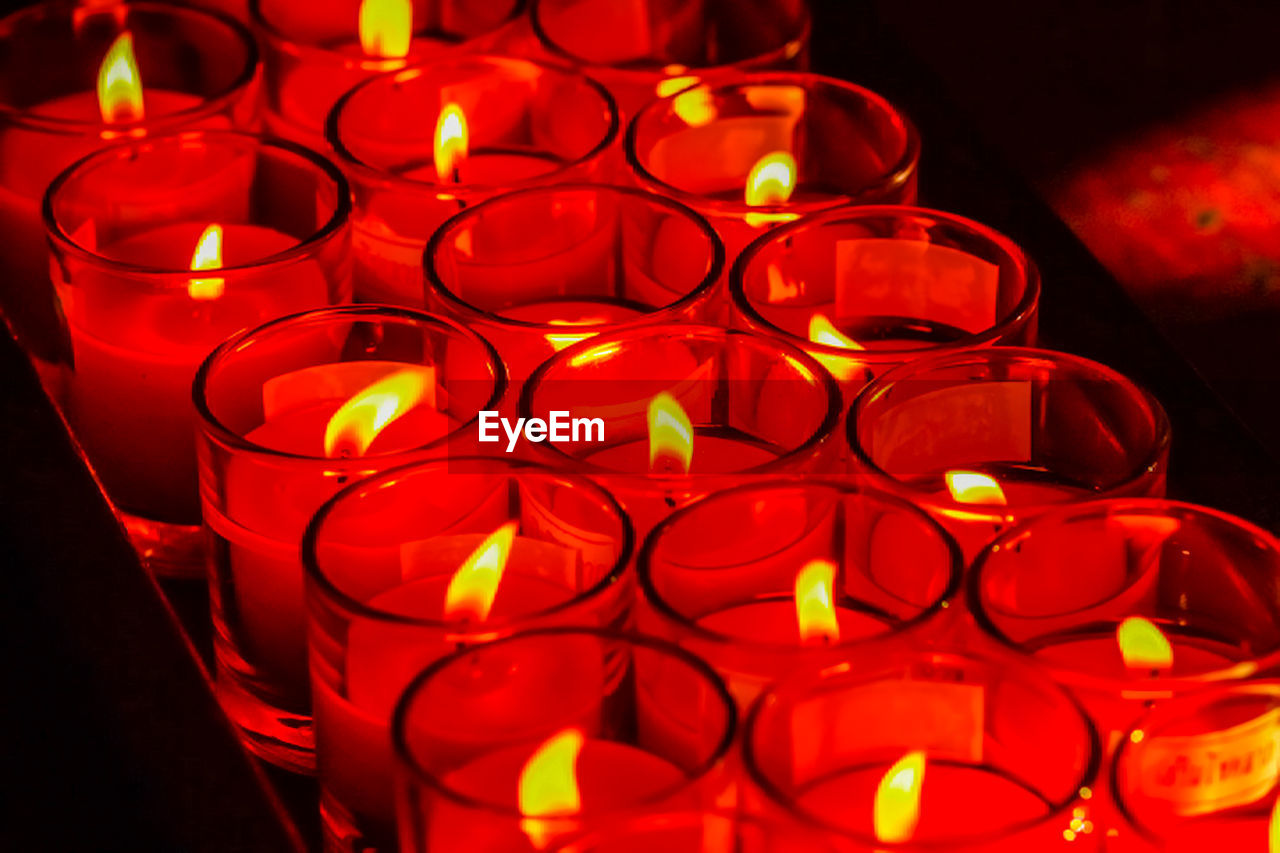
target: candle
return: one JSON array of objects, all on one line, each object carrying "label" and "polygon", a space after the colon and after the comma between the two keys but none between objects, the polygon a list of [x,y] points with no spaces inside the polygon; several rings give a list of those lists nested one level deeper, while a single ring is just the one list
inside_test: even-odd
[{"label": "candle", "polygon": [[[21,344],[32,357],[54,399],[61,399],[62,372],[69,360],[69,346],[49,280],[49,267],[40,208],[41,198],[53,177],[78,159],[115,141],[187,128],[252,126],[254,52],[252,37],[235,23],[201,12],[144,1],[93,11],[71,5],[35,4],[0,21],[0,77],[22,84],[0,95],[6,117],[0,124],[0,265],[8,271],[0,285],[0,304]],[[104,103],[94,91],[95,77],[106,78],[109,69],[112,85]],[[68,55],[86,58],[82,71],[70,75],[65,66]],[[191,67],[180,73],[175,52],[191,58]],[[142,100],[142,111],[132,108],[138,97]],[[119,12],[128,12],[123,26]]]},{"label": "candle", "polygon": [[431,309],[479,328],[496,346],[516,381],[525,378],[546,358],[580,340],[642,320],[652,322],[691,319],[710,323],[717,310],[711,295],[722,264],[720,243],[704,220],[685,206],[649,193],[602,185],[574,185],[536,188],[509,193],[471,207],[441,227],[428,244],[426,255],[427,302]]},{"label": "candle", "polygon": [[513,189],[591,179],[600,173],[602,154],[616,136],[618,121],[610,98],[597,83],[572,72],[517,59],[492,56],[445,59],[370,80],[347,93],[335,106],[328,125],[328,138],[356,191],[356,298],[416,306],[423,305],[422,255],[429,237],[448,218],[481,201]]},{"label": "candle", "polygon": [[213,611],[217,641],[220,698],[252,749],[278,764],[305,769],[314,764],[306,657],[306,624],[300,544],[307,521],[328,497],[355,480],[464,439],[480,409],[492,406],[503,390],[502,372],[491,349],[478,337],[437,317],[393,309],[349,307],[307,312],[255,329],[224,344],[208,358],[197,375],[194,394],[200,419],[201,492],[205,522],[212,535]]}]

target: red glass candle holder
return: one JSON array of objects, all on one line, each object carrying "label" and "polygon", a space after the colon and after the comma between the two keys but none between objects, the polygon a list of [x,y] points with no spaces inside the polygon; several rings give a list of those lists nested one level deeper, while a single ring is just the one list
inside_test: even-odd
[{"label": "red glass candle holder", "polygon": [[[396,710],[393,732],[401,776],[401,850],[416,853],[463,850],[485,853],[535,851],[589,830],[595,822],[628,812],[712,807],[725,782],[723,767],[735,735],[735,705],[717,676],[702,661],[656,639],[603,632],[560,629],[528,632],[456,654],[426,669],[408,689]],[[574,807],[551,792],[576,793]]]},{"label": "red glass candle holder", "polygon": [[641,625],[650,633],[668,638],[712,664],[744,709],[767,686],[801,664],[817,660],[838,661],[866,647],[870,639],[909,644],[912,633],[949,605],[959,587],[963,564],[959,549],[944,530],[925,513],[897,498],[855,492],[831,483],[777,481],[747,485],[714,494],[672,515],[649,535],[638,562],[638,575],[652,614],[644,612]]},{"label": "red glass candle holder", "polygon": [[897,364],[942,350],[995,345],[1034,346],[1041,280],[1034,264],[1010,239],[978,223],[949,213],[912,207],[860,206],[821,212],[778,227],[756,240],[740,255],[729,277],[735,322],[755,331],[782,336],[809,352],[834,374],[850,399],[870,380]]},{"label": "red glass candle holder", "polygon": [[911,204],[915,198],[920,143],[914,127],[894,106],[874,92],[841,80],[804,73],[756,73],[718,84],[702,84],[654,101],[638,112],[626,131],[626,157],[634,177],[643,188],[678,199],[704,215],[721,236],[731,263],[749,242],[776,225],[825,208],[848,204]]},{"label": "red glass candle holder", "polygon": [[1280,682],[1271,680],[1220,687],[1171,701],[1151,710],[1122,741],[1114,765],[1114,784],[1120,807],[1136,830],[1132,838],[1108,844],[1107,851],[1157,850],[1184,853],[1215,849],[1265,852],[1275,845],[1274,815],[1280,770],[1277,742],[1280,738]]},{"label": "red glass candle holder", "polygon": [[[57,395],[70,349],[49,280],[49,260],[39,205],[51,179],[78,159],[115,141],[194,128],[247,129],[253,126],[258,55],[251,34],[236,22],[194,9],[146,0],[91,6],[68,3],[38,3],[0,20],[0,270],[0,307],[17,339],[32,357],[47,386]],[[94,87],[111,47],[124,32],[130,33],[142,91],[142,114],[115,108],[108,123]]]},{"label": "red glass candle holder", "polygon": [[312,311],[273,322],[226,342],[207,359],[196,376],[194,394],[200,425],[198,443],[202,508],[211,539],[210,569],[219,699],[252,750],[271,761],[300,771],[314,765],[300,543],[308,520],[325,500],[355,480],[395,466],[422,454],[462,453],[474,437],[477,412],[493,408],[505,389],[505,377],[493,348],[468,330],[431,315],[389,307],[353,306]]},{"label": "red glass candle holder", "polygon": [[496,197],[452,218],[434,234],[425,252],[428,309],[454,318],[483,334],[498,350],[514,381],[521,381],[553,353],[594,335],[641,322],[712,321],[718,311],[713,289],[723,269],[723,246],[704,219],[678,202],[635,190],[601,185],[574,185],[531,189]]},{"label": "red glass candle holder", "polygon": [[1097,733],[1072,697],[1033,667],[1017,661],[934,652],[870,656],[796,674],[762,695],[746,720],[743,747],[748,776],[766,812],[781,811],[822,828],[844,851],[905,850],[946,850],[1021,853],[1073,847],[1069,828],[1078,808],[1086,814],[1100,760]]},{"label": "red glass candle holder", "polygon": [[[341,95],[376,75],[451,54],[488,49],[503,28],[520,16],[524,0],[413,0],[407,51],[401,56],[384,57],[376,48],[372,54],[363,47],[363,39],[373,39],[372,26],[366,36],[361,34],[361,0],[339,0],[318,5],[293,3],[288,0],[250,0],[249,8],[252,24],[263,47],[264,119],[271,132],[323,151],[327,148],[323,130],[327,115]],[[394,43],[397,39],[391,33],[386,41]],[[400,22],[386,21],[392,28]]]},{"label": "red glass candle holder", "polygon": [[[51,272],[70,346],[69,371],[61,401],[71,428],[144,559],[158,573],[203,576],[205,559],[198,490],[191,383],[199,364],[218,345],[236,332],[297,311],[350,301],[349,187],[333,165],[305,149],[231,131],[194,131],[176,136],[146,138],[106,148],[76,163],[54,180],[45,199],[45,223],[52,252]],[[256,198],[296,195],[295,205],[259,205]]]},{"label": "red glass candle holder", "polygon": [[970,560],[1006,526],[1033,517],[1056,504],[1122,496],[1163,496],[1170,437],[1168,420],[1158,402],[1123,376],[1098,363],[1064,353],[1026,348],[998,347],[945,353],[910,362],[888,372],[862,390],[851,406],[846,426],[856,474],[870,486],[904,497],[929,512],[953,534]]},{"label": "red glass candle holder", "polygon": [[[595,484],[523,464],[498,460],[454,458],[401,467],[356,484],[337,495],[318,512],[304,536],[317,742],[325,832],[336,849],[362,849],[361,844],[394,850],[395,832],[390,724],[394,702],[421,668],[458,650],[537,626],[621,627],[628,616],[633,587],[625,570],[632,552],[631,528],[618,504]],[[476,554],[491,554],[483,569],[477,569]]]},{"label": "red glass candle holder", "polygon": [[830,470],[839,448],[834,436],[840,417],[840,389],[818,363],[787,343],[722,328],[686,324],[643,326],[593,338],[565,349],[539,367],[523,387],[519,416],[549,420],[554,412],[566,412],[575,419],[599,419],[601,429],[570,433],[569,441],[532,444],[525,448],[551,467],[587,474],[611,491],[627,511],[639,536],[644,536],[667,515],[694,500],[757,475],[821,474]]},{"label": "red glass candle holder", "polygon": [[329,116],[326,134],[351,182],[355,198],[356,298],[418,307],[423,304],[423,255],[427,240],[445,220],[480,201],[513,189],[595,179],[601,173],[603,153],[618,135],[618,120],[612,99],[598,83],[573,72],[509,57],[461,57],[384,75],[361,84],[340,99]]},{"label": "red glass candle holder", "polygon": [[668,853],[832,853],[838,850],[817,831],[794,822],[788,824],[725,811],[708,810],[650,814],[610,821],[583,836],[551,849],[556,853],[647,853],[656,849]]},{"label": "red glass candle holder", "polygon": [[805,0],[743,0],[727,6],[671,0],[646,0],[622,5],[609,0],[533,0],[530,18],[541,47],[554,57],[578,67],[605,84],[618,102],[623,115],[631,116],[651,100],[697,83],[725,79],[749,70],[778,69],[803,70],[807,67],[811,20]]},{"label": "red glass candle holder", "polygon": [[1057,510],[1004,533],[977,558],[970,580],[970,605],[980,627],[999,642],[1036,658],[1041,666],[1075,691],[1112,747],[1147,705],[1217,682],[1268,672],[1280,665],[1280,608],[1274,592],[1280,584],[1280,540],[1251,524],[1215,510],[1182,503],[1148,499],[1101,501]]}]

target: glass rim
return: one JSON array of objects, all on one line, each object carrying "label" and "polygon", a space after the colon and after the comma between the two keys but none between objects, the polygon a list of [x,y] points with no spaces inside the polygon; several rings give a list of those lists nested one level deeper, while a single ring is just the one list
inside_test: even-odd
[{"label": "glass rim", "polygon": [[[538,43],[558,58],[586,68],[603,68],[615,73],[648,74],[678,65],[682,69],[677,76],[699,73],[703,74],[733,70],[743,70],[765,66],[798,55],[810,41],[812,30],[812,12],[807,2],[798,3],[801,13],[799,32],[776,47],[762,53],[733,62],[706,66],[684,66],[677,63],[643,63],[622,65],[594,62],[579,56],[568,50],[555,41],[546,30],[539,13],[545,0],[528,0],[530,24]],[[792,45],[800,46],[790,53]]]},{"label": "glass rim", "polygon": [[[1029,658],[1023,644],[1012,638],[998,626],[984,603],[983,580],[993,554],[1042,525],[1064,525],[1071,517],[1094,518],[1128,515],[1178,515],[1212,519],[1267,542],[1273,552],[1280,558],[1280,539],[1258,525],[1220,510],[1188,502],[1148,497],[1121,497],[1066,504],[1012,526],[993,539],[975,557],[964,581],[968,609],[981,632],[1008,651]],[[1229,684],[1258,672],[1264,672],[1280,664],[1280,647],[1279,643],[1271,652],[1251,657],[1228,666],[1193,675],[1122,678],[1094,674],[1088,671],[1058,664],[1041,662],[1036,664],[1059,682],[1079,688],[1111,692],[1123,689],[1126,693],[1160,695],[1183,693],[1213,685]],[[1070,617],[1075,610],[1040,618]],[[1096,602],[1085,607],[1094,608],[1106,602]],[[1126,587],[1113,594],[1112,598],[1126,591]]]},{"label": "glass rim", "polygon": [[[842,79],[808,72],[790,71],[752,72],[736,79],[695,84],[661,98],[650,100],[630,121],[626,130],[623,147],[627,163],[633,175],[646,189],[724,214],[748,214],[794,218],[835,207],[857,204],[859,199],[888,192],[906,185],[917,172],[920,153],[920,139],[918,131],[907,115],[885,97],[870,89]],[[643,164],[636,150],[640,124],[681,95],[698,86],[705,86],[711,94],[751,86],[785,86],[798,86],[809,92],[820,87],[843,91],[875,105],[882,113],[897,122],[903,139],[903,152],[880,178],[851,193],[841,193],[833,199],[804,202],[793,201],[755,206],[747,205],[745,199],[727,200],[713,198],[687,190],[657,177]]]},{"label": "glass rim", "polygon": [[455,791],[434,773],[423,766],[408,743],[409,716],[420,694],[436,675],[455,663],[477,653],[530,639],[560,636],[593,636],[606,643],[624,644],[631,648],[642,647],[678,660],[700,676],[719,702],[725,713],[724,731],[707,757],[687,773],[682,769],[680,782],[665,787],[623,807],[606,810],[600,814],[626,816],[636,807],[664,800],[710,774],[732,749],[741,723],[735,701],[721,677],[701,658],[668,641],[634,632],[609,629],[560,626],[521,631],[500,639],[459,650],[421,669],[400,695],[392,715],[391,728],[393,752],[401,769],[408,772],[413,781],[462,806],[498,817],[523,818],[518,809],[489,802]]},{"label": "glass rim", "polygon": [[578,325],[578,329],[608,332],[638,323],[664,319],[668,314],[677,314],[708,297],[723,272],[726,254],[723,242],[704,217],[681,202],[629,187],[599,183],[581,182],[528,187],[488,198],[453,215],[435,230],[426,245],[423,256],[426,286],[452,309],[472,320],[479,320],[505,328],[531,331],[565,333],[566,326],[515,319],[489,310],[480,308],[460,298],[444,283],[436,262],[436,256],[450,232],[474,218],[477,212],[487,212],[502,205],[539,195],[553,195],[560,192],[588,191],[636,200],[668,210],[693,225],[706,240],[709,250],[709,264],[707,272],[695,286],[672,302],[659,306],[630,320],[590,325]]},{"label": "glass rim", "polygon": [[[1132,400],[1151,417],[1154,434],[1150,449],[1125,477],[1107,485],[1097,498],[1121,496],[1157,470],[1170,445],[1171,427],[1167,414],[1157,398],[1126,376],[1104,364],[1066,352],[1033,347],[987,346],[941,351],[910,360],[888,370],[861,389],[850,404],[845,426],[845,442],[861,470],[859,474],[870,478],[878,488],[906,497],[919,505],[940,510],[961,511],[975,518],[988,519],[1003,519],[1015,512],[1039,511],[1044,507],[1058,507],[1064,504],[1022,504],[1012,507],[960,503],[950,499],[927,500],[922,492],[907,485],[899,478],[881,468],[868,454],[858,438],[858,420],[863,410],[896,383],[924,371],[961,365],[972,361],[1043,362],[1085,370],[1101,381],[1114,383],[1124,388]],[[1074,501],[1069,506],[1086,502]]]},{"label": "glass rim", "polygon": [[652,474],[645,472],[630,472],[603,467],[571,455],[549,443],[537,445],[537,453],[569,465],[568,470],[591,476],[614,476],[637,477],[656,484],[672,484],[695,481],[700,478],[769,473],[782,469],[815,450],[825,441],[835,440],[843,410],[841,391],[834,377],[810,355],[786,341],[761,335],[755,332],[703,324],[683,323],[640,323],[576,342],[543,361],[530,375],[524,383],[517,401],[517,414],[523,417],[534,416],[533,408],[534,396],[550,371],[596,347],[624,337],[650,336],[660,329],[678,330],[666,338],[741,339],[757,342],[779,350],[808,371],[815,384],[825,392],[827,411],[820,423],[802,442],[773,459],[745,469],[720,473]]},{"label": "glass rim", "polygon": [[145,137],[114,144],[91,152],[65,168],[52,180],[41,201],[41,214],[45,233],[56,247],[86,263],[133,278],[185,289],[194,271],[151,266],[113,259],[82,246],[63,225],[54,210],[55,198],[82,170],[105,162],[132,159],[141,147],[168,144],[184,145],[190,142],[221,144],[228,148],[240,146],[257,151],[275,149],[286,153],[308,165],[315,172],[332,182],[335,195],[333,214],[308,236],[277,252],[248,263],[219,267],[219,274],[266,270],[289,264],[306,257],[346,225],[352,212],[351,192],[346,178],[336,166],[318,153],[288,140],[235,130],[190,130],[161,136]]},{"label": "glass rim", "polygon": [[[15,126],[46,133],[66,135],[100,134],[109,130],[115,139],[127,140],[149,132],[164,131],[171,132],[224,111],[235,98],[246,90],[255,78],[261,59],[257,41],[250,30],[241,22],[219,11],[205,8],[152,0],[122,0],[116,5],[110,5],[100,9],[86,9],[91,14],[106,14],[117,8],[146,10],[151,13],[179,18],[183,16],[208,18],[227,28],[240,41],[246,52],[246,63],[224,90],[207,97],[189,93],[198,98],[198,104],[157,116],[121,122],[88,121],[42,116],[0,101],[0,120]],[[38,17],[53,18],[84,8],[71,4],[37,3],[14,11],[0,20],[0,31],[21,19]],[[6,32],[0,32],[0,43],[13,36]],[[88,94],[93,89],[87,86],[83,91]]]},{"label": "glass rim", "polygon": [[[349,57],[322,43],[300,40],[285,32],[268,18],[262,8],[264,0],[248,0],[248,18],[260,32],[264,40],[283,52],[314,62],[326,62],[348,68],[376,71],[392,71],[402,69],[412,64],[412,58]],[[494,28],[467,38],[428,29],[416,29],[411,32],[411,38],[424,37],[450,42],[455,46],[464,44],[471,39],[481,38],[509,25],[522,15],[529,0],[508,0],[513,5],[510,14]],[[351,42],[359,44],[358,28],[352,27]]]},{"label": "glass rim", "polygon": [[[1010,330],[1025,324],[1037,313],[1041,290],[1041,279],[1037,265],[1010,237],[987,225],[947,211],[911,205],[866,205],[847,204],[814,212],[772,228],[755,239],[739,254],[729,273],[728,287],[731,304],[745,315],[748,324],[770,334],[780,336],[825,355],[875,363],[951,351],[989,344]],[[928,347],[902,348],[852,351],[835,345],[811,341],[777,326],[762,315],[745,293],[746,270],[770,244],[789,238],[804,228],[877,217],[884,218],[898,217],[905,218],[926,217],[966,231],[988,242],[1020,268],[1024,285],[1023,295],[1009,312],[981,331],[968,333],[955,341]]]},{"label": "glass rim", "polygon": [[[566,839],[547,849],[547,853],[582,853],[600,848],[590,846],[621,837],[626,833],[646,834],[650,831],[661,831],[685,827],[693,820],[701,821],[708,817],[722,819],[734,826],[744,826],[767,833],[771,836],[775,833],[788,833],[787,825],[769,816],[733,810],[727,807],[711,805],[701,808],[692,806],[634,813],[619,813],[585,829],[583,833]],[[835,849],[824,843],[821,848],[832,853]]]},{"label": "glass rim", "polygon": [[370,460],[385,459],[434,451],[479,422],[479,412],[446,434],[423,445],[392,453],[343,459],[295,453],[255,443],[224,424],[211,410],[205,397],[210,372],[223,360],[252,343],[257,336],[296,324],[317,319],[341,318],[354,320],[383,318],[420,326],[442,327],[479,346],[487,355],[493,371],[493,390],[483,407],[494,407],[506,392],[508,381],[505,367],[497,352],[486,339],[453,321],[418,310],[374,303],[358,303],[310,309],[281,317],[235,335],[223,342],[206,356],[195,373],[192,385],[192,396],[199,432],[237,452],[278,459],[325,465],[334,468],[367,468]]},{"label": "glass rim", "polygon": [[744,718],[741,748],[746,776],[764,792],[765,796],[800,821],[872,849],[887,845],[871,836],[852,830],[800,806],[796,798],[781,789],[761,767],[754,736],[767,705],[776,701],[783,691],[803,688],[809,694],[815,686],[851,675],[865,677],[907,661],[948,661],[958,665],[994,666],[1005,674],[1016,672],[1019,682],[1033,684],[1042,695],[1052,696],[1071,710],[1081,725],[1086,742],[1087,761],[1061,802],[1044,801],[1051,805],[1048,813],[981,834],[886,846],[925,850],[948,850],[987,843],[1050,823],[1071,808],[1081,788],[1093,786],[1102,769],[1102,743],[1097,728],[1082,704],[1072,693],[1033,666],[1019,659],[1005,660],[973,652],[933,649],[894,652],[891,657],[871,664],[846,662],[818,667],[810,665],[768,687],[753,701]]},{"label": "glass rim", "polygon": [[[357,616],[385,623],[446,630],[456,629],[448,635],[461,644],[462,638],[475,639],[514,629],[518,633],[520,623],[540,619],[570,610],[594,599],[624,578],[634,550],[635,534],[629,517],[613,495],[589,479],[559,472],[525,460],[478,456],[458,456],[414,460],[357,480],[334,494],[313,513],[303,533],[301,544],[301,556],[305,578],[316,585],[326,596]],[[589,495],[618,520],[620,537],[617,557],[608,571],[595,583],[564,601],[543,609],[504,620],[487,621],[477,630],[467,630],[443,619],[411,616],[380,609],[352,597],[332,580],[322,567],[316,550],[325,524],[334,512],[349,499],[358,498],[361,492],[380,487],[402,477],[474,462],[482,463],[490,469],[460,472],[465,475],[493,474],[500,476],[529,475],[557,481]]]},{"label": "glass rim", "polygon": [[[1269,696],[1276,701],[1275,707],[1280,708],[1280,678],[1274,677],[1243,682],[1227,683],[1169,699],[1146,710],[1136,722],[1127,729],[1117,745],[1115,755],[1109,763],[1107,774],[1112,793],[1112,800],[1124,821],[1148,842],[1159,845],[1168,840],[1169,834],[1158,832],[1134,812],[1120,784],[1120,765],[1134,745],[1129,738],[1134,730],[1145,730],[1149,720],[1163,721],[1164,717],[1170,717],[1184,705],[1190,705],[1193,713],[1214,704],[1225,696]],[[1255,803],[1264,801],[1267,795],[1262,795]],[[1187,816],[1194,821],[1196,816]]]},{"label": "glass rim", "polygon": [[[619,134],[620,122],[617,104],[606,88],[593,78],[570,69],[522,58],[495,54],[468,54],[425,61],[375,75],[351,88],[338,98],[326,116],[324,124],[324,136],[337,158],[345,167],[385,185],[424,192],[438,192],[447,187],[453,192],[484,191],[501,187],[524,188],[554,182],[566,172],[597,159],[611,146]],[[496,67],[522,64],[539,72],[578,82],[598,97],[609,119],[603,135],[588,151],[543,173],[501,184],[473,182],[444,185],[434,181],[413,179],[394,174],[357,156],[344,141],[340,124],[344,113],[351,103],[379,85],[403,82],[420,77],[431,69],[468,62],[489,64]]]},{"label": "glass rim", "polygon": [[891,494],[865,491],[852,484],[795,477],[736,486],[710,493],[673,512],[655,526],[642,543],[636,562],[636,575],[644,597],[658,615],[702,641],[748,647],[768,652],[803,653],[821,649],[807,649],[797,645],[756,639],[710,629],[675,608],[658,592],[652,576],[651,564],[659,542],[670,530],[707,504],[749,493],[797,488],[828,492],[838,496],[857,496],[885,505],[904,510],[937,534],[947,553],[947,583],[937,599],[917,614],[881,634],[839,641],[823,648],[831,650],[864,646],[913,629],[949,607],[962,588],[965,563],[960,547],[942,525],[910,502]]}]

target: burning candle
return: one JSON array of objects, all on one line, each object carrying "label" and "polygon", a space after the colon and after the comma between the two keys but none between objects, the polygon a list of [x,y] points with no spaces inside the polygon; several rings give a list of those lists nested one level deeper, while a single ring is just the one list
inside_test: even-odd
[{"label": "burning candle", "polygon": [[99,7],[44,3],[30,6],[0,21],[0,160],[0,269],[0,306],[19,341],[33,359],[52,397],[60,401],[65,371],[70,362],[70,346],[49,279],[49,263],[40,208],[41,199],[52,179],[76,160],[115,141],[197,127],[251,127],[257,92],[253,83],[257,56],[251,35],[232,21],[196,10],[149,2],[128,2]]},{"label": "burning candle", "polygon": [[479,337],[438,317],[389,308],[349,307],[308,312],[260,327],[222,344],[201,366],[193,389],[200,421],[201,492],[205,524],[213,539],[212,579],[219,698],[252,749],[273,762],[306,770],[313,762],[302,567],[299,546],[306,523],[319,505],[354,479],[384,470],[430,451],[443,452],[472,438],[478,411],[494,406],[506,384],[493,350]]},{"label": "burning candle", "polygon": [[346,0],[317,7],[276,0],[254,0],[250,4],[251,19],[264,50],[263,67],[266,124],[273,133],[322,151],[327,149],[323,131],[326,116],[342,94],[371,77],[455,53],[485,49],[519,13],[521,3],[511,0],[483,3],[448,0]]},{"label": "burning candle", "polygon": [[704,3],[684,3],[677,0],[641,0],[624,3],[601,0],[536,0],[531,7],[533,27],[542,48],[556,59],[574,64],[605,84],[626,116],[632,116],[652,98],[665,96],[700,82],[730,78],[746,70],[774,68],[800,70],[807,66],[811,20],[806,4],[782,0],[742,3],[727,7]]},{"label": "burning candle", "polygon": [[604,435],[588,434],[563,443],[535,445],[531,450],[550,465],[584,472],[606,486],[626,508],[639,535],[644,535],[674,510],[705,494],[740,482],[743,475],[822,472],[835,449],[832,434],[839,420],[839,389],[818,364],[791,345],[725,329],[685,324],[641,327],[600,336],[572,345],[543,364],[526,383],[520,402],[520,416],[547,418],[550,411],[571,411],[575,417],[601,418]]},{"label": "burning candle", "polygon": [[741,486],[711,495],[672,515],[649,536],[638,562],[638,576],[651,612],[641,611],[641,626],[649,633],[669,638],[715,667],[743,709],[749,706],[761,690],[795,668],[817,660],[838,661],[881,643],[904,644],[949,603],[959,586],[963,566],[958,549],[947,534],[923,512],[898,499],[856,492],[836,484],[775,481]]},{"label": "burning candle", "polygon": [[731,263],[757,235],[808,213],[845,204],[900,204],[914,201],[919,145],[914,128],[894,107],[877,94],[843,81],[804,73],[756,73],[717,84],[701,84],[650,103],[636,115],[628,129],[625,148],[629,165],[641,187],[680,200],[704,215],[721,236]]},{"label": "burning candle", "polygon": [[[402,849],[409,851],[537,851],[556,846],[621,813],[710,806],[723,786],[721,764],[733,739],[734,708],[719,680],[701,662],[655,639],[603,632],[561,629],[527,632],[454,655],[433,665],[414,681],[397,708],[394,733],[403,794],[400,818]],[[575,661],[556,672],[561,683],[533,682],[524,671],[545,660]],[[593,702],[566,701],[588,695]]]},{"label": "burning candle", "polygon": [[552,354],[590,336],[640,322],[713,321],[719,312],[712,290],[722,271],[723,247],[703,218],[677,202],[637,190],[603,185],[576,185],[526,189],[482,202],[448,221],[433,235],[425,254],[428,308],[477,329],[494,343],[515,380],[522,380]]},{"label": "burning candle", "polygon": [[598,178],[603,154],[618,133],[618,118],[609,95],[595,82],[578,74],[518,59],[493,56],[449,59],[376,77],[351,90],[337,102],[328,121],[327,136],[353,185],[355,198],[356,298],[412,306],[423,306],[422,255],[428,239],[439,226],[462,209],[509,190]]},{"label": "burning candle", "polygon": [[1021,662],[941,653],[901,651],[800,671],[765,693],[753,709],[744,732],[744,758],[759,810],[792,816],[828,833],[843,850],[934,849],[1013,852],[1069,846],[1064,830],[1090,793],[1100,761],[1096,733],[1070,696],[1032,666]]},{"label": "burning candle", "polygon": [[1246,522],[1204,507],[1158,500],[1118,499],[1056,510],[1010,530],[991,543],[974,564],[969,600],[980,628],[1002,644],[1031,655],[1056,678],[1072,688],[1089,711],[1108,745],[1113,748],[1145,707],[1216,682],[1238,679],[1269,670],[1280,660],[1280,610],[1270,593],[1280,574],[1280,540]]},{"label": "burning candle", "polygon": [[1100,364],[1063,353],[1023,348],[1001,347],[943,353],[909,362],[884,374],[861,391],[850,408],[847,429],[855,473],[869,485],[909,499],[929,512],[954,535],[969,560],[1006,526],[1036,516],[1053,505],[1117,496],[1160,496],[1164,493],[1170,428],[1159,403],[1127,379]]},{"label": "burning candle", "polygon": [[740,256],[729,278],[735,320],[745,328],[783,337],[809,352],[834,374],[850,400],[873,377],[912,358],[976,345],[1034,345],[1040,284],[1035,266],[1011,240],[977,223],[951,214],[913,207],[854,206],[812,214],[773,229],[753,243]]},{"label": "burning candle", "polygon": [[[46,226],[53,254],[52,274],[73,357],[64,400],[66,418],[144,558],[157,572],[204,575],[204,562],[190,389],[198,364],[227,337],[280,316],[349,300],[348,186],[330,163],[307,151],[234,132],[208,131],[137,140],[113,146],[83,159],[55,179],[46,197]],[[284,208],[253,204],[258,196],[296,192],[308,201]],[[217,269],[216,277],[192,273]]]},{"label": "burning candle", "polygon": [[744,850],[759,853],[835,853],[837,848],[819,833],[802,825],[724,811],[697,811],[661,812],[603,822],[599,828],[552,848],[557,853],[647,853],[654,850],[662,850],[668,853],[739,853]]},{"label": "burning candle", "polygon": [[[354,485],[334,496],[317,514],[306,533],[304,547],[312,638],[312,672],[323,820],[334,837],[363,838],[380,847],[394,837],[390,721],[396,699],[422,667],[454,652],[535,626],[558,625],[614,627],[625,623],[632,586],[625,570],[631,551],[631,531],[618,505],[594,484],[518,463],[456,457],[397,468]],[[560,683],[558,696],[549,693],[574,667],[587,674],[597,661],[572,655],[525,662],[521,683],[530,695],[499,694],[514,701],[560,703],[586,714],[600,702],[595,688]]]}]

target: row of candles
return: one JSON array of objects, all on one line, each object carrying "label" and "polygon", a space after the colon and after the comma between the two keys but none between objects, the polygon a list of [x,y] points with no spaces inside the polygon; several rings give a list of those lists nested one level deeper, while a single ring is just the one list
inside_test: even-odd
[{"label": "row of candles", "polygon": [[[1238,518],[1163,499],[1170,429],[1157,402],[1106,366],[1032,346],[1040,286],[1037,269],[1004,235],[952,214],[912,207],[919,147],[912,125],[876,93],[809,73],[748,71],[804,65],[808,18],[797,2],[745,2],[729,20],[710,5],[552,0],[510,5],[369,0],[335,11],[261,0],[250,10],[255,36],[228,16],[157,3],[33,7],[0,23],[4,309],[142,554],[158,572],[210,574],[219,697],[250,748],[273,763],[320,776],[326,845],[335,850],[813,850],[934,849],[1280,849],[1270,804],[1280,768],[1276,670],[1280,541]],[[530,426],[485,443],[482,411]],[[545,441],[558,412],[571,414],[564,441]]]}]

